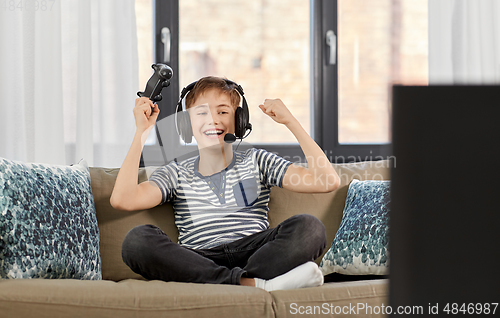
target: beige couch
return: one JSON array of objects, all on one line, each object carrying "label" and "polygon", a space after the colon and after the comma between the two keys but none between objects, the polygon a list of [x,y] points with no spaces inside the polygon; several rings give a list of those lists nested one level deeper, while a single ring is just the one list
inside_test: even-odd
[{"label": "beige couch", "polygon": [[[147,281],[130,270],[121,260],[121,243],[127,232],[136,225],[155,224],[161,228],[171,237],[178,237],[171,205],[159,206],[146,211],[126,212],[114,210],[108,201],[119,169],[90,168],[92,185],[100,231],[100,246],[103,281],[26,279],[22,280],[0,280],[0,317],[178,317],[296,317],[303,313],[315,313],[309,317],[327,317],[340,311],[352,317],[355,312],[364,317],[381,315],[366,315],[366,310],[354,311],[354,308],[388,306],[388,279],[377,279],[325,283],[322,287],[269,292],[253,287],[227,285],[195,284],[154,281]],[[340,224],[349,182],[353,179],[389,179],[390,165],[388,161],[371,162],[334,165],[342,180],[342,185],[338,190],[325,194],[299,194],[275,187],[271,193],[269,218],[272,227],[295,214],[308,213],[317,217],[325,224],[329,245],[333,239]],[[152,168],[140,169],[139,181],[146,180]],[[334,317],[343,317],[342,313]]]}]

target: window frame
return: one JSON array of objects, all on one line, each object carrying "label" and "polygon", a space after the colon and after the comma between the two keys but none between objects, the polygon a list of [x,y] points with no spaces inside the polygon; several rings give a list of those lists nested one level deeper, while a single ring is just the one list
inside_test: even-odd
[{"label": "window frame", "polygon": [[[373,161],[390,158],[393,146],[389,143],[382,144],[378,143],[368,144],[343,144],[339,143],[338,88],[338,53],[336,63],[330,66],[327,62],[329,55],[329,48],[326,44],[326,32],[331,29],[338,36],[338,0],[313,0],[313,6],[314,16],[313,20],[317,22],[314,25],[313,63],[315,87],[314,96],[314,135],[316,141],[326,153],[329,160],[335,163],[367,161]],[[329,17],[335,17],[330,20]]]},{"label": "window frame", "polygon": [[[325,38],[327,30],[332,30],[338,35],[337,20],[337,0],[310,0],[311,60],[310,59],[311,71],[310,75],[311,83],[311,136],[323,150],[331,162],[338,163],[381,160],[390,157],[392,150],[391,144],[340,144],[338,138],[338,65],[327,65],[327,57],[329,53]],[[163,45],[161,41],[161,29],[165,26],[169,27],[171,34],[171,62],[167,63],[175,71],[170,86],[162,92],[163,100],[158,103],[161,111],[159,120],[174,114],[180,91],[177,73],[179,68],[179,0],[153,0],[154,14],[154,42],[153,46],[155,63],[161,63],[163,56]],[[253,147],[262,148],[275,153],[293,162],[305,162],[305,157],[298,143],[288,143],[286,144],[252,144]],[[163,134],[161,128],[158,128],[165,149],[175,148],[183,153],[190,154],[197,152],[196,146],[181,145],[178,136],[171,136],[171,134]],[[164,162],[159,144],[144,146],[143,154],[151,158],[158,158],[158,160],[148,161],[148,164],[157,165],[165,164],[174,159],[167,156],[167,162]],[[141,157],[141,166],[145,165]]]}]

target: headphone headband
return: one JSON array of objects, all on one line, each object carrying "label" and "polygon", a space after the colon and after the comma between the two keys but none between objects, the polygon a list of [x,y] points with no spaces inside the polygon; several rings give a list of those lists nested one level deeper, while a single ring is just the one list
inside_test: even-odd
[{"label": "headphone headband", "polygon": [[[182,89],[179,100],[177,104],[177,106],[181,105],[182,107],[182,101],[186,96],[195,86],[198,82],[199,81],[196,81],[191,83]],[[246,100],[245,100],[243,88],[238,84],[232,81],[227,79],[222,79],[229,85],[233,85],[235,90],[239,93],[243,100],[242,102],[242,106],[243,108],[243,103],[244,101],[246,105]],[[176,111],[178,111],[177,108]]]}]

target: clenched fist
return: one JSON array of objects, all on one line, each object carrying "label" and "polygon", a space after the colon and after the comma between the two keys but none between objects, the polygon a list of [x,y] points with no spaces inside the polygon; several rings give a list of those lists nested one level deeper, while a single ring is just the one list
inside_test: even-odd
[{"label": "clenched fist", "polygon": [[283,102],[279,99],[266,99],[263,103],[258,106],[263,112],[274,120],[278,123],[282,124],[287,125],[293,121],[297,120]]},{"label": "clenched fist", "polygon": [[[145,97],[135,99],[135,106],[133,111],[136,123],[137,130],[141,132],[148,131],[153,127],[158,117],[160,111],[157,104],[153,104],[153,103],[149,98]],[[153,111],[150,109],[154,108]]]}]

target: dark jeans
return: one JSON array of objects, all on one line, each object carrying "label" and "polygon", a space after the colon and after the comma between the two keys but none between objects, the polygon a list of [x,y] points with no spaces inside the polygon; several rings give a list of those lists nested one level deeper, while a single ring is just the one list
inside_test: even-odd
[{"label": "dark jeans", "polygon": [[240,285],[240,277],[270,279],[285,273],[294,268],[309,261],[313,261],[320,256],[326,246],[326,234],[324,226],[316,217],[301,213],[284,221],[275,228],[269,229],[249,236],[227,244],[223,244],[209,249],[190,249],[171,241],[167,235],[157,227],[152,225],[144,225],[133,228],[125,237],[122,247],[122,257],[124,262],[135,272],[150,280],[157,280],[181,282],[231,284]]}]

